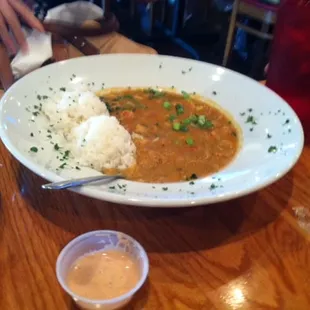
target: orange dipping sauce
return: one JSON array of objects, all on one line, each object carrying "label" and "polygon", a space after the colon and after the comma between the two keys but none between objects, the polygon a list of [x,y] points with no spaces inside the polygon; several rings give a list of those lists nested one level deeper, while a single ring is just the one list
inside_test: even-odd
[{"label": "orange dipping sauce", "polygon": [[109,251],[103,251],[95,252],[77,259],[70,269],[68,273],[66,281],[68,286],[75,294],[88,299],[99,300],[112,299],[125,294],[134,288],[137,284],[140,278],[140,274],[139,267],[132,257],[127,253],[115,250],[111,250]]}]

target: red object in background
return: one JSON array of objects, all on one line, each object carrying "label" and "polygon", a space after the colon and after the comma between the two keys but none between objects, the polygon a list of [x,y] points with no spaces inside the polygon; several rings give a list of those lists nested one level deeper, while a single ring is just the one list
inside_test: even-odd
[{"label": "red object in background", "polygon": [[283,0],[279,9],[278,14],[270,62],[267,78],[267,86],[272,89],[288,102],[298,115],[302,122],[305,129],[310,130],[310,0]]}]

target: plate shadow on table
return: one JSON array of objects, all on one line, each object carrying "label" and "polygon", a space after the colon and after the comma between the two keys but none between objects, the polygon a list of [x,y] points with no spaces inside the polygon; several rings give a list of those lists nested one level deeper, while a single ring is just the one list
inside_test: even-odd
[{"label": "plate shadow on table", "polygon": [[46,224],[41,226],[47,237],[51,238],[50,234],[53,229],[48,227],[57,225],[63,233],[63,244],[59,244],[60,248],[75,236],[92,230],[109,229],[122,231],[132,236],[142,243],[146,250],[150,253],[154,252],[167,253],[178,253],[210,249],[237,241],[258,232],[272,222],[276,221],[283,210],[287,207],[288,201],[291,196],[293,183],[293,170],[277,182],[263,190],[245,197],[222,203],[207,206],[188,208],[173,208],[163,209],[145,208],[119,205],[92,199],[67,191],[56,192],[40,190],[40,186],[45,182],[26,168],[19,166],[18,184],[23,196],[28,202],[29,208],[32,208],[44,218]]}]

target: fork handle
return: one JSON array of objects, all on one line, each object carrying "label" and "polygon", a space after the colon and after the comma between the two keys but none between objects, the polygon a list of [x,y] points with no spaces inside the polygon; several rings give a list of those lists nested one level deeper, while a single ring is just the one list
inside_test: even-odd
[{"label": "fork handle", "polygon": [[87,184],[104,180],[109,180],[109,179],[113,180],[121,177],[117,175],[115,176],[102,175],[100,176],[92,177],[76,179],[69,180],[46,184],[42,185],[42,189],[55,190],[61,190],[71,188],[79,187],[83,185]]}]

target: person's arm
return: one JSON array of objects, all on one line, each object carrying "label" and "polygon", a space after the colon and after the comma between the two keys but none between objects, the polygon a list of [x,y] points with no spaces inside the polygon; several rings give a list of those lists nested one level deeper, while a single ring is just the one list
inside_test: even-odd
[{"label": "person's arm", "polygon": [[24,35],[22,31],[21,24],[18,18],[22,18],[25,23],[32,28],[36,29],[43,32],[44,29],[41,23],[34,15],[31,11],[24,3],[19,0],[0,0],[0,38],[3,42],[7,48],[13,52],[16,52],[16,47],[14,43],[13,36],[16,42],[22,49],[26,49],[26,43]]}]

